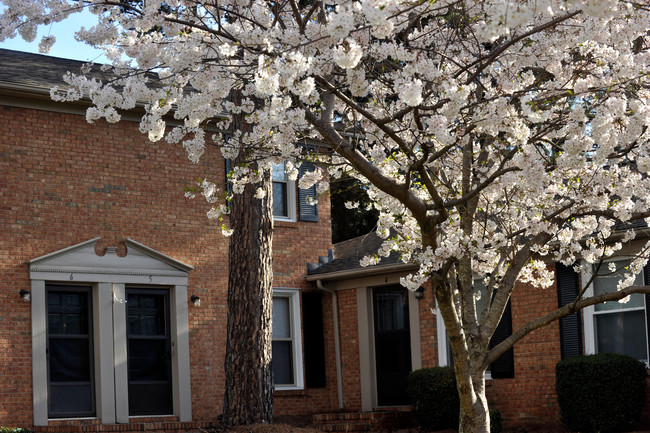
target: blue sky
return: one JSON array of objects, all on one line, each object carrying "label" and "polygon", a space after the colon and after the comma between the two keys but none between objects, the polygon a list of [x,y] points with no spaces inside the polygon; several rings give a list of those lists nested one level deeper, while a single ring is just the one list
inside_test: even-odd
[{"label": "blue sky", "polygon": [[[82,43],[78,42],[74,39],[74,32],[83,26],[90,29],[96,22],[95,16],[88,12],[83,12],[74,14],[65,21],[48,26],[40,27],[37,38],[32,43],[28,43],[18,36],[0,43],[1,48],[34,53],[38,53],[38,45],[43,35],[54,35],[56,38],[56,42],[48,54],[52,56],[85,61],[94,61],[100,63],[107,63],[106,58],[102,56],[102,52]],[[0,11],[4,8],[0,0]]]}]

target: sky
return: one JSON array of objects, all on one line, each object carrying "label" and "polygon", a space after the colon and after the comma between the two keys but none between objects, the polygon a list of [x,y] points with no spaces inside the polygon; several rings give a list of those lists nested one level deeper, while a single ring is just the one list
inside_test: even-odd
[{"label": "sky", "polygon": [[[53,35],[56,37],[56,42],[53,46],[48,55],[52,56],[85,61],[94,61],[98,63],[108,63],[101,51],[93,48],[88,45],[78,42],[74,38],[74,32],[83,26],[90,29],[96,22],[95,16],[88,12],[83,12],[74,14],[64,21],[59,23],[54,23],[49,26],[39,28],[37,39],[30,43],[25,42],[20,36],[0,42],[0,48],[35,53],[39,53],[38,46],[42,36]],[[0,11],[5,9],[0,0]]]}]

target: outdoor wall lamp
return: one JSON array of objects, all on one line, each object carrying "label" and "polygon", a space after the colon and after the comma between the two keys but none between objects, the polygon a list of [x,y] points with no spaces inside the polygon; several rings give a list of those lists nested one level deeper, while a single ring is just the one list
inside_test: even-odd
[{"label": "outdoor wall lamp", "polygon": [[419,300],[423,298],[424,291],[424,287],[419,287],[414,293],[415,298]]},{"label": "outdoor wall lamp", "polygon": [[192,303],[197,307],[200,307],[201,303],[201,301],[200,297],[196,295],[192,295],[191,298]]},{"label": "outdoor wall lamp", "polygon": [[19,292],[20,297],[26,302],[29,302],[30,300],[30,293],[29,291],[25,289],[21,289]]}]

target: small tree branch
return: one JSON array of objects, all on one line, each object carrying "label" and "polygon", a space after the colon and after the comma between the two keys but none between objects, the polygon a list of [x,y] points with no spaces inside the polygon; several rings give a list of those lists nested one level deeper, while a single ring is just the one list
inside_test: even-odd
[{"label": "small tree branch", "polygon": [[324,119],[318,117],[309,110],[305,110],[305,118],[321,135],[332,147],[335,151],[347,159],[352,166],[372,182],[376,187],[398,199],[411,211],[416,219],[421,223],[426,223],[426,203],[422,200],[418,198],[408,189],[394,180],[385,175],[380,168],[370,162],[344,138],[335,130],[331,123]]},{"label": "small tree branch", "polygon": [[[477,70],[466,80],[466,84],[470,84],[480,75],[482,71],[495,61],[501,53],[516,43],[528,37],[545,30],[571,18],[581,13],[581,10],[575,11],[559,17],[535,27],[529,31],[522,34],[502,44],[493,51],[487,59],[487,61],[478,66]],[[457,73],[456,74],[457,77],[481,60],[480,59],[467,66]]]}]

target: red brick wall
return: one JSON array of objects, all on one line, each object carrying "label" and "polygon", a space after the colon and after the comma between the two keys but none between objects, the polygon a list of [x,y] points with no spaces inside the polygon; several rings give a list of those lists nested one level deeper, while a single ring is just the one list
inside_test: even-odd
[{"label": "red brick wall", "polygon": [[318,413],[326,412],[338,409],[338,402],[336,372],[336,361],[334,345],[334,339],[332,305],[332,294],[323,293],[322,301],[323,309],[323,326],[325,343],[326,379],[326,388],[313,388],[302,390],[280,390],[275,392],[274,397],[274,415],[296,415]]},{"label": "red brick wall", "polygon": [[361,387],[360,378],[359,337],[356,289],[337,291],[339,306],[341,345],[343,394],[345,402],[345,409],[356,411],[361,410]]},{"label": "red brick wall", "polygon": [[[127,237],[195,267],[190,273],[188,295],[197,294],[203,302],[199,308],[190,305],[189,312],[193,417],[199,421],[215,421],[221,409],[224,382],[223,363],[225,346],[228,240],[221,236],[219,226],[206,218],[207,204],[201,199],[190,200],[184,197],[184,187],[192,185],[197,177],[207,177],[219,182],[224,179],[224,163],[217,151],[209,149],[197,165],[190,164],[182,147],[164,142],[150,143],[138,130],[138,125],[132,122],[88,124],[82,115],[0,106],[0,302],[0,425],[30,426],[32,422],[32,404],[30,304],[22,301],[18,294],[20,289],[29,289],[28,260],[100,236],[99,247],[116,246]],[[316,223],[281,223],[276,225],[274,244],[275,286],[308,288],[304,278],[306,262],[314,262],[330,248],[330,215],[328,197],[321,197],[319,204],[320,221]],[[278,395],[277,411],[311,411],[313,407],[330,408],[336,400],[334,363],[328,363],[328,389],[304,391],[301,401],[309,403],[299,408]],[[331,304],[325,296],[324,307],[328,321],[325,325],[327,355],[333,354]]]},{"label": "red brick wall", "polygon": [[[560,416],[555,391],[555,365],[561,360],[559,326],[558,322],[554,322],[532,332],[517,343],[514,348],[515,375],[513,379],[495,379],[488,381],[487,392],[490,408],[501,410],[505,425],[518,425],[530,423],[559,423]],[[558,307],[556,285],[544,290],[527,285],[521,284],[514,291],[511,302],[514,331],[529,321]]]},{"label": "red brick wall", "polygon": [[432,289],[427,286],[423,293],[423,297],[418,301],[420,320],[420,332],[422,364],[423,368],[433,367],[438,365],[437,324],[435,310],[435,301]]}]

